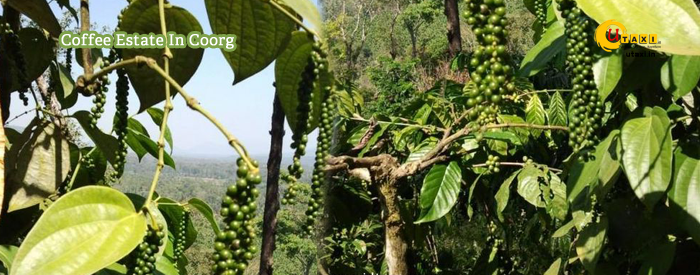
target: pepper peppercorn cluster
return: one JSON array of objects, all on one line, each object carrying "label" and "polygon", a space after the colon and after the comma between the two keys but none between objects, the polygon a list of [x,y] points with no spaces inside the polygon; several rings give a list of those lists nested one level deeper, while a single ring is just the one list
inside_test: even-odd
[{"label": "pepper peppercorn cluster", "polygon": [[471,79],[476,84],[476,88],[471,88],[465,84],[465,92],[468,97],[467,104],[470,108],[469,117],[476,120],[480,126],[496,122],[499,105],[504,96],[513,94],[516,88],[512,81],[513,68],[509,65],[510,59],[506,51],[506,37],[508,33],[506,29],[508,22],[504,0],[466,0],[467,8],[465,14],[467,23],[470,24],[479,44],[474,51],[469,65],[474,68],[471,72]]},{"label": "pepper peppercorn cluster", "polygon": [[326,157],[329,155],[332,133],[332,123],[333,119],[331,110],[334,110],[334,103],[332,98],[330,95],[332,88],[330,87],[324,87],[327,96],[321,107],[321,117],[319,127],[319,134],[317,138],[317,148],[315,162],[312,177],[312,192],[311,197],[308,202],[308,207],[306,212],[307,220],[306,232],[310,235],[313,230],[315,221],[320,215],[320,209],[322,202],[322,186],[325,181],[325,172],[324,170]]},{"label": "pepper peppercorn cluster", "polygon": [[256,236],[256,228],[253,220],[256,214],[257,206],[256,202],[259,192],[256,187],[262,180],[259,173],[257,162],[252,162],[253,168],[242,158],[237,159],[237,176],[236,183],[228,187],[226,194],[222,200],[220,214],[224,217],[225,229],[217,234],[214,244],[215,251],[212,257],[213,262],[212,271],[216,274],[228,275],[243,274],[246,268],[248,263],[256,252],[253,241]]},{"label": "pepper peppercorn cluster", "polygon": [[127,257],[127,261],[126,265],[127,269],[127,275],[138,275],[155,274],[156,268],[155,264],[156,262],[156,255],[159,251],[159,247],[163,245],[165,236],[164,227],[161,223],[155,226],[148,224],[147,232],[142,241]]},{"label": "pepper peppercorn cluster", "polygon": [[570,104],[570,125],[569,146],[573,148],[575,153],[580,153],[585,158],[591,158],[593,145],[598,142],[598,138],[595,134],[599,127],[599,122],[603,114],[603,103],[600,99],[599,94],[594,78],[592,67],[595,61],[592,57],[592,41],[590,35],[590,19],[577,7],[575,2],[570,0],[557,0],[563,16],[566,20],[565,24],[567,41],[567,69],[571,79],[573,92]]},{"label": "pepper peppercorn cluster", "polygon": [[30,84],[27,82],[26,67],[26,61],[23,54],[21,50],[22,46],[22,42],[20,41],[19,37],[12,29],[9,23],[4,23],[0,29],[0,32],[4,35],[3,39],[6,39],[8,48],[7,51],[13,59],[15,66],[18,71],[17,76],[18,76],[19,86],[20,87],[19,94],[20,99],[23,101],[24,106],[28,106],[27,88]]}]

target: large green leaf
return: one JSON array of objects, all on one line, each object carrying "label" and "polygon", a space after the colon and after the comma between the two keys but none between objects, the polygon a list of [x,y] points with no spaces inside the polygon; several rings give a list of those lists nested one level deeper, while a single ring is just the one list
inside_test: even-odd
[{"label": "large green leaf", "polygon": [[[158,4],[158,0],[136,0],[131,2],[122,14],[120,28],[123,32],[146,34],[150,33],[161,34],[161,29]],[[141,104],[139,110],[141,112],[165,100],[165,81],[158,73],[146,66],[128,66],[126,70],[132,85],[139,98]],[[183,87],[196,71],[201,61],[205,49],[201,48],[184,47],[184,48],[171,48],[172,58],[169,63],[170,71],[170,76]],[[171,5],[166,5],[165,10],[166,27],[168,32],[172,31],[179,34],[187,34],[194,31],[202,33],[202,28],[196,18],[185,9]],[[163,49],[126,48],[121,51],[125,60],[140,55],[155,59],[162,68],[164,65],[163,56]],[[176,91],[171,88],[171,95],[175,95]]]},{"label": "large green leaf", "polygon": [[542,191],[540,187],[540,179],[544,179],[545,175],[542,171],[533,165],[527,164],[522,170],[517,177],[518,181],[517,191],[519,195],[523,197],[526,201],[533,205],[537,207],[545,207],[545,203],[542,198]]},{"label": "large green leaf", "polygon": [[616,50],[609,54],[605,54],[594,63],[593,66],[594,79],[599,91],[600,100],[604,101],[610,94],[614,90],[622,76],[623,62],[622,54],[620,50]]},{"label": "large green leaf", "polygon": [[134,206],[127,196],[117,190],[107,187],[90,186],[77,189],[65,195],[52,204],[39,219],[22,243],[14,259],[11,275],[50,274],[58,274],[77,275],[94,273],[124,257],[140,243],[146,231],[146,218],[135,210]]},{"label": "large green leaf", "polygon": [[[275,64],[276,95],[280,100],[289,125],[292,131],[296,131],[298,121],[297,114],[297,107],[299,103],[298,96],[298,90],[301,83],[304,70],[311,58],[313,41],[307,32],[296,31],[293,34],[285,51],[280,54]],[[315,89],[313,89],[312,100],[313,105],[309,119],[311,120],[311,127],[307,130],[312,131],[318,123],[318,119],[320,115],[320,109],[322,98],[321,90],[317,84]]]},{"label": "large green leaf", "polygon": [[[526,109],[526,121],[531,124],[538,125],[545,125],[546,119],[546,113],[542,103],[538,95],[534,93],[530,98],[527,104]],[[542,130],[536,129],[531,129],[531,132],[535,137],[540,135],[542,132]]]},{"label": "large green leaf", "polygon": [[75,113],[74,112],[73,117],[77,119],[79,123],[88,136],[104,155],[107,160],[111,163],[114,164],[116,160],[116,153],[118,150],[118,142],[116,138],[110,135],[103,132],[97,127],[91,127],[90,121],[91,119],[89,111],[79,111]]},{"label": "large green leaf", "polygon": [[672,149],[671,122],[663,108],[655,107],[653,109],[647,108],[644,117],[636,118],[627,121],[623,124],[621,132],[622,156],[622,163],[631,187],[635,193],[650,209],[663,195],[669,185],[672,172]]},{"label": "large green leaf", "polygon": [[193,198],[188,201],[188,205],[194,208],[199,211],[210,224],[214,233],[218,234],[220,231],[218,224],[215,219],[213,211],[211,207],[205,202],[197,198]]},{"label": "large green leaf", "polygon": [[293,21],[266,1],[254,0],[239,0],[235,1],[223,0],[205,0],[207,12],[212,30],[214,34],[235,34],[239,42],[235,51],[221,51],[235,73],[234,84],[238,83],[262,70],[278,57],[286,47],[295,28]]},{"label": "large green leaf", "polygon": [[320,34],[323,30],[323,21],[317,7],[309,0],[284,0],[282,2],[293,10],[298,14],[306,21],[310,22],[313,26],[314,31]]},{"label": "large green leaf", "polygon": [[36,205],[55,192],[66,178],[71,167],[69,142],[63,136],[61,131],[51,122],[40,123],[34,130],[31,137],[18,153],[13,167],[9,167],[7,195],[10,199],[7,211],[10,212]]},{"label": "large green leaf", "polygon": [[674,98],[679,98],[685,95],[698,85],[698,81],[700,81],[700,56],[672,55],[664,64],[661,69],[661,80],[663,87],[674,95]]},{"label": "large green leaf", "polygon": [[510,196],[511,184],[516,177],[520,172],[522,170],[517,170],[512,174],[502,183],[495,196],[496,201],[496,205],[497,215],[499,220],[503,221],[502,213],[507,206]]},{"label": "large green leaf", "polygon": [[576,3],[586,14],[600,23],[613,19],[625,26],[628,34],[657,34],[660,44],[654,44],[656,50],[675,54],[694,55],[700,55],[700,36],[691,34],[700,33],[700,12],[692,0],[581,0]]},{"label": "large green leaf", "polygon": [[[21,52],[24,57],[25,62],[26,84],[28,84],[36,79],[43,74],[50,65],[54,57],[54,52],[52,42],[49,41],[42,31],[35,28],[24,28],[19,30],[18,34],[20,42],[22,43]],[[19,77],[19,72],[14,64],[14,59],[8,59],[12,64],[13,74],[12,91],[16,91],[20,88]]]},{"label": "large green leaf", "polygon": [[561,92],[556,91],[550,98],[547,115],[548,120],[550,125],[563,126],[567,126],[567,116],[566,105],[564,100],[560,93]]},{"label": "large green leaf", "polygon": [[564,34],[565,29],[563,21],[557,21],[550,25],[538,43],[528,51],[521,64],[518,75],[522,77],[528,77],[536,74],[546,67],[547,63],[558,54],[565,52],[566,40]]},{"label": "large green leaf", "polygon": [[545,272],[544,275],[558,275],[560,270],[561,264],[561,258],[557,258],[550,266]]},{"label": "large green leaf", "polygon": [[672,211],[674,218],[693,238],[698,243],[700,243],[700,201],[697,200],[700,198],[700,160],[698,152],[686,152],[687,149],[681,147],[675,152],[674,177],[674,181],[671,189],[668,194]]},{"label": "large green leaf", "polygon": [[54,38],[58,38],[61,32],[61,27],[50,7],[47,1],[41,0],[3,0],[3,5],[8,5],[25,15],[37,23],[42,28],[47,30]]},{"label": "large green leaf", "polygon": [[608,223],[607,217],[602,216],[599,221],[590,224],[584,228],[579,234],[575,244],[578,257],[583,265],[588,271],[593,273],[595,271],[597,263],[603,249],[605,242]]},{"label": "large green leaf", "polygon": [[459,193],[461,189],[461,170],[457,162],[452,161],[447,165],[437,165],[433,166],[426,176],[422,185],[420,198],[421,214],[419,218],[415,223],[421,223],[434,221],[442,217],[449,212],[456,202]]}]

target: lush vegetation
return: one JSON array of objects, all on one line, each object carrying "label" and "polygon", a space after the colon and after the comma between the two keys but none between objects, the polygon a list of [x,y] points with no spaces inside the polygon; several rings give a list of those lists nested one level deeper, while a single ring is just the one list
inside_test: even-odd
[{"label": "lush vegetation", "polygon": [[[16,94],[24,106],[35,102],[34,119],[20,130],[2,126],[0,149],[3,169],[0,193],[0,272],[11,274],[389,274],[698,274],[700,249],[700,149],[697,145],[700,131],[700,35],[700,9],[691,0],[646,0],[634,2],[636,9],[621,8],[619,1],[567,0],[387,0],[321,1],[325,21],[311,1],[204,0],[213,33],[238,35],[238,49],[221,52],[235,74],[234,86],[274,63],[276,95],[273,105],[270,154],[265,165],[249,154],[244,145],[183,87],[197,71],[205,48],[123,49],[58,49],[55,38],[68,27],[70,19],[57,20],[47,0],[4,0],[0,34],[0,99],[3,122],[9,119],[11,102]],[[217,162],[172,158],[175,138],[168,127],[174,96],[180,96],[191,110],[205,117],[230,145],[232,158]],[[199,20],[188,11],[164,0],[128,0],[119,16],[117,30],[132,33],[185,33],[202,30]],[[605,37],[595,28],[612,18],[625,26],[629,34],[656,34],[661,44],[623,44],[609,51],[598,46]],[[69,1],[56,1],[59,7],[79,22],[81,32],[91,30],[90,11],[101,8],[99,3],[83,0],[74,8]],[[97,127],[108,103],[116,106],[113,128],[106,131]],[[291,131],[293,156],[282,156],[285,119]],[[74,107],[78,96],[92,97],[94,106],[87,111]],[[128,94],[137,94],[141,108],[128,110]],[[150,135],[142,123],[156,123],[159,134]],[[137,121],[131,114],[146,112],[151,121]],[[318,128],[315,147],[309,137]],[[301,162],[306,155],[313,157],[313,164]],[[115,80],[115,92],[107,87]]]}]

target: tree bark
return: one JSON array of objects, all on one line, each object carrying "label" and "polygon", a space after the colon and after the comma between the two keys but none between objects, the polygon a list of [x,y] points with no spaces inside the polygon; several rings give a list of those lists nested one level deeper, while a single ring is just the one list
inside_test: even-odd
[{"label": "tree bark", "polygon": [[400,201],[397,194],[398,187],[396,179],[390,179],[379,184],[379,193],[382,206],[385,231],[385,258],[390,275],[409,275],[408,256],[408,243],[404,231],[405,226],[400,214]]},{"label": "tree bark", "polygon": [[451,58],[455,57],[462,49],[461,40],[460,26],[459,19],[459,12],[458,7],[457,0],[445,0],[444,13],[447,19],[447,33],[448,45],[449,53]]},{"label": "tree bark", "polygon": [[[90,31],[90,23],[89,4],[89,0],[80,0],[81,12],[81,16],[80,21],[81,27],[81,31]],[[91,75],[93,72],[93,64],[91,56],[91,52],[88,48],[88,50],[82,50],[82,58],[84,66],[83,65],[85,75]]]},{"label": "tree bark", "polygon": [[263,232],[259,275],[273,275],[273,256],[275,248],[277,218],[276,215],[280,207],[279,198],[279,177],[283,143],[285,117],[280,100],[275,96],[273,106],[273,110],[270,135],[271,135],[271,141],[267,169],[266,194],[263,225]]}]

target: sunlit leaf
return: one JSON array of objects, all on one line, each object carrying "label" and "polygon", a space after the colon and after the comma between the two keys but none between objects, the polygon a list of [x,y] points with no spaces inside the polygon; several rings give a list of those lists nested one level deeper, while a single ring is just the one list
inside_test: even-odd
[{"label": "sunlit leaf", "polygon": [[622,165],[629,181],[630,186],[634,192],[650,209],[663,195],[670,183],[672,172],[672,148],[671,123],[665,111],[657,106],[652,109],[648,108],[645,112],[645,116],[628,120],[623,124],[621,133],[622,155]]},{"label": "sunlit leaf", "polygon": [[11,275],[52,274],[92,274],[124,257],[140,243],[146,231],[146,218],[136,210],[127,196],[117,190],[107,187],[90,186],[77,189],[63,196],[51,205],[39,219],[20,246],[12,265]]}]

